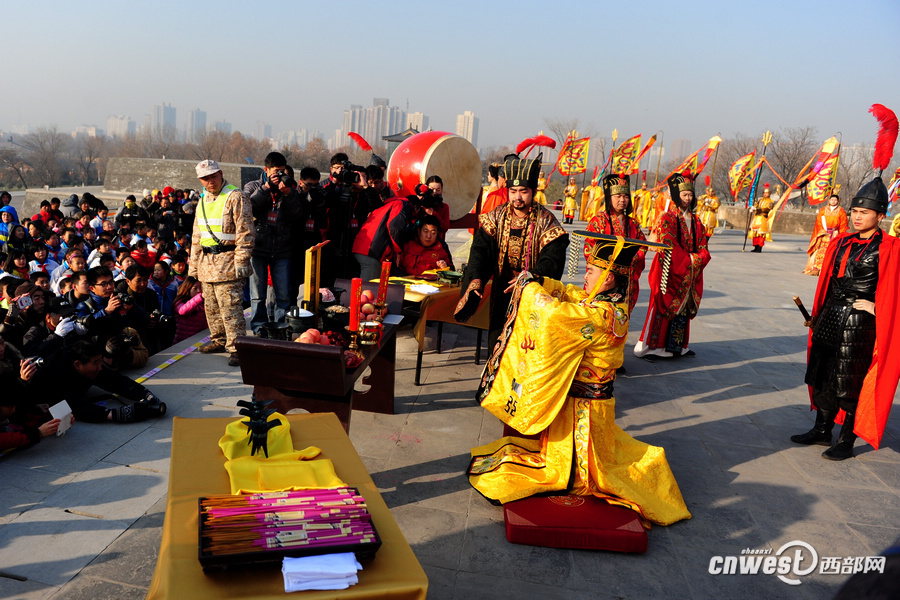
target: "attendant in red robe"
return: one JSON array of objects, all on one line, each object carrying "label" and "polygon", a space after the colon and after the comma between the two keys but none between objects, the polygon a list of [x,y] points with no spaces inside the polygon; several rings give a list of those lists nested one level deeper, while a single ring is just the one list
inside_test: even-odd
[{"label": "attendant in red robe", "polygon": [[655,357],[694,356],[693,351],[689,350],[689,323],[696,315],[701,301],[703,289],[703,270],[710,260],[705,229],[697,216],[692,212],[696,205],[692,180],[689,176],[677,174],[669,178],[668,183],[671,197],[677,204],[675,211],[664,211],[659,218],[656,230],[657,241],[665,244],[672,249],[656,254],[649,275],[651,294],[650,304],[640,338],[634,349],[635,356],[654,361]]},{"label": "attendant in red robe", "polygon": [[453,268],[452,259],[448,247],[440,235],[438,219],[432,215],[426,215],[418,220],[416,237],[405,244],[398,258],[398,264],[409,276],[421,276],[425,271],[435,269]]},{"label": "attendant in red robe", "polygon": [[[831,446],[821,455],[828,460],[844,460],[853,456],[853,446],[858,435],[878,449],[900,377],[900,319],[897,314],[897,296],[900,289],[900,240],[884,234],[879,225],[887,213],[888,199],[887,189],[879,176],[859,190],[851,203],[851,220],[857,232],[841,235],[830,242],[822,267],[814,303],[808,349],[808,364],[805,381],[809,387],[812,406],[817,412],[814,427],[806,433],[792,436],[791,440],[798,444]],[[835,422],[843,423],[837,440],[832,446],[832,432]]]},{"label": "attendant in red robe", "polygon": [[[603,178],[602,184],[605,198],[608,199],[604,210],[589,220],[587,231],[640,240],[646,239],[639,223],[631,216],[633,208],[628,176],[624,175],[609,174]],[[630,280],[627,292],[627,300],[630,314],[633,310],[639,296],[639,280],[645,266],[645,256],[646,248],[642,246],[636,253],[632,261]],[[592,240],[586,239],[584,247],[585,260],[589,257],[594,244]]]}]

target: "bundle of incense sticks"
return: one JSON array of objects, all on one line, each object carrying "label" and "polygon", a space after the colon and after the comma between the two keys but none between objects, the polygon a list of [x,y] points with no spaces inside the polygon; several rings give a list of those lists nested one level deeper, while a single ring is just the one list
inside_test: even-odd
[{"label": "bundle of incense sticks", "polygon": [[202,553],[210,555],[218,555],[265,551],[370,544],[378,542],[364,498],[351,488],[265,493],[242,496],[226,495],[200,498]]}]

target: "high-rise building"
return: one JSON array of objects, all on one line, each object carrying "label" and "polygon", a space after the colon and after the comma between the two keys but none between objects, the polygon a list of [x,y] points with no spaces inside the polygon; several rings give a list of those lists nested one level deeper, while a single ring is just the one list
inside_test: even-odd
[{"label": "high-rise building", "polygon": [[256,139],[261,140],[267,139],[272,137],[272,130],[271,125],[263,121],[256,121],[255,134]]},{"label": "high-rise building", "polygon": [[98,128],[95,126],[82,125],[77,127],[71,134],[74,140],[75,139],[87,137],[96,137],[101,136],[104,134],[103,130]]},{"label": "high-rise building", "polygon": [[232,123],[222,120],[220,121],[216,121],[213,126],[213,131],[224,133],[231,136],[232,130]]},{"label": "high-rise building", "polygon": [[174,131],[176,128],[176,109],[169,104],[164,104],[154,106],[150,116],[150,129],[154,132],[159,132],[170,128]]},{"label": "high-rise building", "polygon": [[350,141],[343,133],[342,127],[338,129],[335,129],[333,135],[331,139],[327,141],[327,146],[329,150],[334,151],[340,147],[348,145]]},{"label": "high-rise building", "polygon": [[477,140],[479,121],[472,111],[464,111],[464,113],[457,116],[456,130],[456,134],[468,140],[472,145],[477,147]]},{"label": "high-rise building", "polygon": [[[349,132],[357,133],[373,146],[381,145],[384,136],[399,132],[406,128],[406,113],[398,107],[390,106],[388,98],[373,98],[373,106],[364,108],[360,105],[351,105],[350,110],[345,110],[341,132],[341,138],[346,138]],[[349,143],[347,139],[342,139],[336,147],[340,147]],[[337,143],[336,139],[328,143]]]},{"label": "high-rise building", "polygon": [[686,139],[677,139],[670,142],[671,155],[674,160],[680,161],[688,157],[691,152],[691,141]]},{"label": "high-rise building", "polygon": [[207,125],[207,116],[206,112],[198,108],[197,109],[191,110],[188,115],[188,124],[186,134],[186,140],[194,142],[198,131],[206,131]]},{"label": "high-rise building", "polygon": [[113,115],[108,118],[107,125],[107,134],[111,137],[125,138],[125,137],[136,134],[136,122],[127,116],[121,115]]},{"label": "high-rise building", "polygon": [[413,128],[420,132],[425,131],[429,129],[429,117],[420,112],[413,113],[408,113],[406,121],[406,128]]}]

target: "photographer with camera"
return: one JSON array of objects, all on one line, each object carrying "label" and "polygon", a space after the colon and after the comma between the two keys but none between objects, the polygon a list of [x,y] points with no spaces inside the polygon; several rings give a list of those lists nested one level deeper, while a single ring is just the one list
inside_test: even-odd
[{"label": "photographer with camera", "polygon": [[421,206],[424,213],[438,218],[440,235],[442,240],[449,229],[450,221],[450,217],[449,206],[443,202],[442,189],[443,191],[443,182],[440,176],[432,175],[426,181],[426,185],[428,190],[420,199]]},{"label": "photographer with camera", "polygon": [[395,198],[370,214],[353,244],[353,254],[360,267],[360,276],[365,282],[379,278],[382,261],[389,260],[393,262],[400,253],[410,237],[410,233],[419,214],[419,205],[407,198]]},{"label": "photographer with camera", "polygon": [[365,167],[353,164],[348,161],[343,164],[337,174],[337,183],[327,188],[327,206],[328,228],[325,238],[332,242],[326,247],[327,253],[326,268],[322,283],[327,287],[336,277],[349,278],[358,276],[357,262],[351,257],[354,241],[362,226],[373,211],[383,206],[383,202],[378,192],[368,184],[368,175]]},{"label": "photographer with camera", "polygon": [[135,263],[130,265],[125,269],[124,280],[117,283],[116,288],[116,293],[122,301],[123,308],[126,312],[123,316],[126,326],[136,329],[152,355],[160,350],[158,318],[152,316],[161,314],[158,293],[148,289],[150,271],[141,265]]},{"label": "photographer with camera", "polygon": [[[41,322],[31,326],[24,334],[21,347],[26,356],[47,357],[63,347],[65,338],[75,330],[76,326],[73,317],[75,311],[73,306],[64,298],[52,297],[46,303],[46,308]],[[79,337],[77,333],[69,339],[75,339]]]},{"label": "photographer with camera", "polygon": [[40,323],[43,318],[45,303],[44,290],[36,286],[28,280],[19,284],[15,291],[15,295],[3,320],[0,324],[0,335],[17,347],[21,348],[25,332],[34,325]]},{"label": "photographer with camera", "polygon": [[[106,366],[104,362],[104,347],[93,341],[81,340],[46,359],[26,385],[29,394],[51,405],[66,399],[77,420],[97,423],[109,421],[123,423],[142,421],[148,418],[164,416],[167,406],[145,387]],[[90,396],[89,391],[95,386],[109,393],[103,396]]]},{"label": "photographer with camera", "polygon": [[295,305],[299,295],[299,289],[304,280],[305,272],[305,253],[307,249],[324,241],[328,225],[327,216],[326,197],[320,185],[321,174],[317,168],[308,166],[301,169],[297,189],[301,199],[301,212],[299,217],[294,223],[291,233],[291,259],[289,289],[290,297]]},{"label": "photographer with camera", "polygon": [[[290,305],[296,301],[296,293],[292,299],[290,287],[291,236],[293,225],[301,220],[301,196],[297,190],[297,184],[283,154],[279,152],[271,152],[266,156],[264,173],[259,180],[248,183],[243,190],[244,197],[251,205],[256,236],[256,241],[251,258],[253,273],[250,280],[251,314],[250,327],[256,335],[267,321],[284,322],[286,311]],[[270,319],[266,305],[269,273],[274,288],[275,298],[274,319]]]}]

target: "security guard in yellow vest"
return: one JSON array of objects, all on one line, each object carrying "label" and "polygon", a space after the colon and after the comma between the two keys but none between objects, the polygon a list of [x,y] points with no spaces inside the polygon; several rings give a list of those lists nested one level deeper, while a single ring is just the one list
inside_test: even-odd
[{"label": "security guard in yellow vest", "polygon": [[242,306],[245,281],[252,273],[250,260],[255,239],[250,203],[245,201],[239,189],[227,183],[217,161],[205,160],[196,165],[197,175],[205,190],[197,208],[193,229],[189,273],[202,283],[205,310],[210,332],[210,343],[199,349],[201,353],[230,353],[229,366],[239,366],[235,343],[236,337],[247,332]]}]

